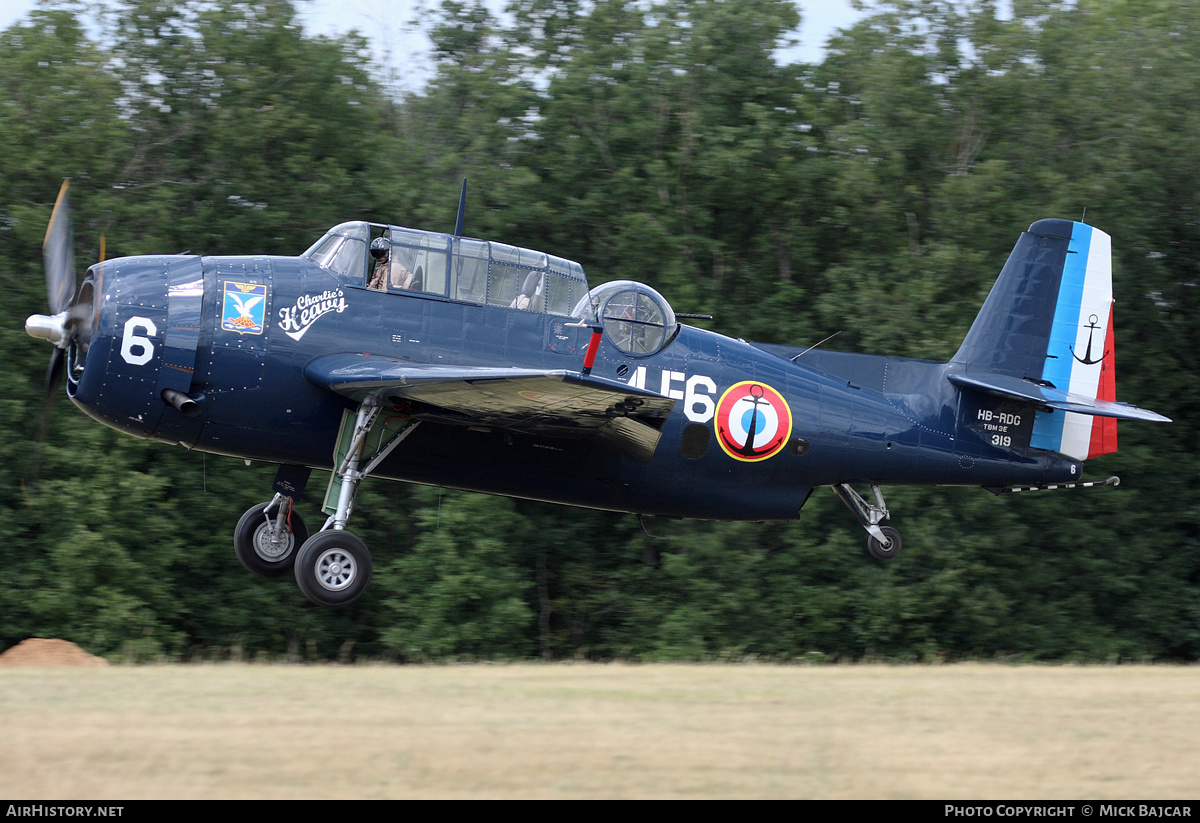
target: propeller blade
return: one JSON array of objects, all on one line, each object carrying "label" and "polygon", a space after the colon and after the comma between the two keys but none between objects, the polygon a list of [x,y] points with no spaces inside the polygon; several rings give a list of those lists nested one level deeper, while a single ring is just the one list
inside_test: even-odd
[{"label": "propeller blade", "polygon": [[75,270],[73,240],[69,204],[69,179],[63,181],[49,222],[43,246],[48,296],[51,314],[58,314],[69,306],[75,290]]},{"label": "propeller blade", "polygon": [[55,348],[52,354],[51,360],[48,367],[45,388],[45,395],[47,399],[53,397],[60,386],[66,360],[66,349]]},{"label": "propeller blade", "polygon": [[29,482],[30,488],[36,488],[40,475],[40,467],[42,447],[45,441],[52,410],[62,379],[66,360],[66,351],[56,347],[52,354],[47,373],[41,414],[35,439],[34,451]]},{"label": "propeller blade", "polygon": [[42,414],[36,439],[39,444],[44,441],[47,426],[52,406],[62,382],[62,377],[65,370],[66,350],[56,348],[53,353],[48,367],[45,385]]},{"label": "propeller blade", "polygon": [[[41,450],[46,437],[53,403],[61,386],[69,357],[67,352],[75,350],[77,358],[75,368],[80,370],[91,337],[95,311],[99,310],[94,299],[95,284],[87,279],[77,295],[73,238],[69,202],[69,179],[63,181],[47,229],[43,246],[48,298],[52,315],[31,315],[26,322],[26,330],[31,336],[50,341],[54,346],[46,377],[42,411],[37,430],[31,485],[36,485],[40,470]],[[106,252],[104,235],[100,239],[100,259],[104,259]]]}]

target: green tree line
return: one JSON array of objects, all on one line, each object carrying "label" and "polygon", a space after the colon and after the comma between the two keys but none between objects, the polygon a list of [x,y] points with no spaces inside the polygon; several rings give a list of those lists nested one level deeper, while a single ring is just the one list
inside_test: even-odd
[{"label": "green tree line", "polygon": [[[119,0],[96,14],[72,3],[45,3],[0,36],[0,432],[0,649],[31,636],[67,637],[94,652],[131,660],[239,655],[321,659],[847,659],[1195,660],[1200,654],[1200,508],[1194,415],[1200,384],[1200,2],[1014,0],[1006,17],[990,2],[880,1],[853,27],[836,34],[819,65],[782,59],[800,14],[789,0],[512,0],[502,21],[476,0],[445,0],[424,19],[433,47],[434,73],[420,91],[397,96],[360,35],[308,36],[284,0]],[[1122,476],[1119,488],[995,497],[977,489],[888,489],[888,505],[905,536],[905,553],[887,565],[866,556],[862,531],[834,495],[821,489],[790,523],[665,522],[380,481],[363,484],[353,526],[374,550],[377,571],[366,596],[342,611],[312,607],[289,582],[254,579],[234,559],[230,535],[240,513],[268,496],[273,468],[137,441],[87,419],[59,397],[42,448],[35,448],[49,349],[23,332],[25,316],[46,310],[40,246],[60,179],[71,177],[79,265],[107,256],[168,252],[297,254],[334,223],[357,219],[448,229],[462,177],[470,177],[467,232],[578,259],[594,284],[623,277],[653,284],[679,310],[714,314],[707,327],[749,340],[808,345],[840,332],[827,347],[943,360],[955,352],[1019,233],[1039,217],[1085,218],[1113,236],[1118,397],[1173,417],[1167,426],[1121,424],[1120,452],[1088,463],[1089,477]]]}]

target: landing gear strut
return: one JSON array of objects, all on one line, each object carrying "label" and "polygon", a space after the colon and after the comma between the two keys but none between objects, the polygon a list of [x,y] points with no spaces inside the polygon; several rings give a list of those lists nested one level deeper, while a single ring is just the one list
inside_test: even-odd
[{"label": "landing gear strut", "polygon": [[349,445],[334,474],[340,484],[336,507],[320,531],[301,546],[296,556],[294,572],[298,587],[309,600],[323,606],[340,606],[349,604],[361,596],[366,589],[372,574],[371,555],[364,542],[345,528],[352,512],[358,484],[374,470],[420,423],[413,422],[377,449],[364,466],[360,468],[368,435],[379,416],[382,407],[378,398],[368,397],[359,407]]},{"label": "landing gear strut", "polygon": [[868,534],[867,549],[872,556],[881,560],[891,559],[899,553],[902,543],[899,532],[893,527],[879,525],[883,520],[890,519],[879,485],[871,483],[875,504],[869,503],[848,484],[844,483],[833,487],[835,492],[855,515]]}]

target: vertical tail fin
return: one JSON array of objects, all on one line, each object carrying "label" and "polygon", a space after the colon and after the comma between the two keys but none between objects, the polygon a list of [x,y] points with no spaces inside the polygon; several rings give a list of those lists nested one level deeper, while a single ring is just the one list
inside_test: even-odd
[{"label": "vertical tail fin", "polygon": [[[1108,234],[1083,223],[1052,219],[1036,221],[1018,240],[996,283],[952,362],[971,370],[1021,379],[1087,399],[1115,400],[1111,242]],[[1030,446],[1059,452],[1080,460],[1116,451],[1116,419],[1054,409],[1036,414]]]}]

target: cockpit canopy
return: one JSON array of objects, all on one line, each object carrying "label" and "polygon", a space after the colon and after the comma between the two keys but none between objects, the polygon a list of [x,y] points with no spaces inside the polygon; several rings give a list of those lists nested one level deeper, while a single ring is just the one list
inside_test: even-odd
[{"label": "cockpit canopy", "polygon": [[632,356],[643,356],[657,353],[673,340],[679,329],[673,309],[662,295],[649,286],[632,281],[621,280],[603,284],[590,291],[576,306],[571,315],[593,322],[599,322],[610,342],[623,352]]},{"label": "cockpit canopy", "polygon": [[[589,291],[583,269],[578,263],[524,248],[444,234],[358,221],[336,225],[302,255],[340,278],[347,286],[429,296],[577,318],[601,325],[609,341],[628,356],[647,356],[662,350],[680,330],[673,309],[662,295],[647,285],[625,280],[609,282]],[[368,246],[379,238],[387,239],[391,252],[382,277],[373,265]]]},{"label": "cockpit canopy", "polygon": [[[334,227],[302,255],[342,278],[347,285],[444,297],[448,299],[567,316],[588,290],[585,274],[580,264],[533,250],[493,242],[363,222],[347,222]],[[368,245],[379,236],[390,242],[390,276],[373,279],[369,270]]]}]

